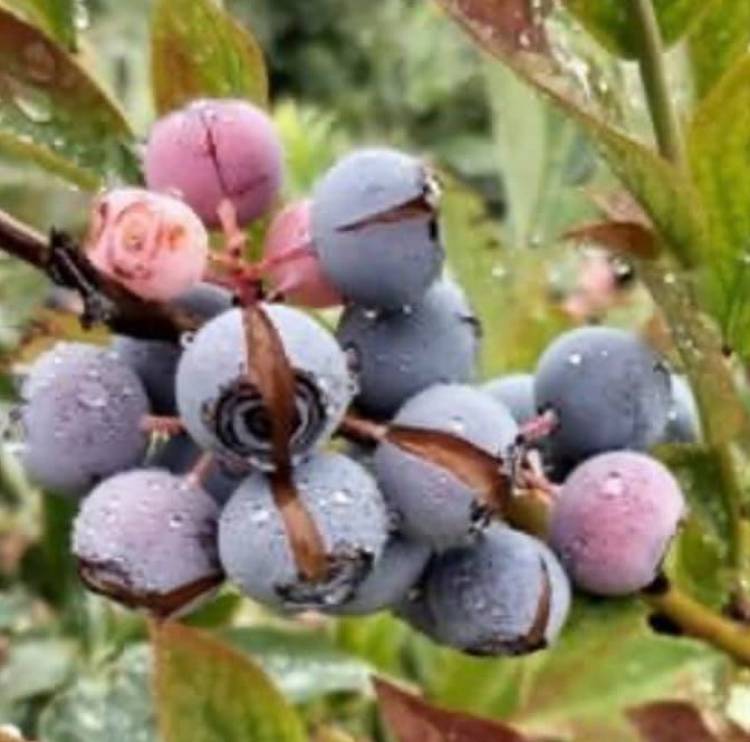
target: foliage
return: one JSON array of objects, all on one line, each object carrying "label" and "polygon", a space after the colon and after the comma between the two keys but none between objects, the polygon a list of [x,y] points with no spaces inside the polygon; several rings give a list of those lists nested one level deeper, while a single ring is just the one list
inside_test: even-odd
[{"label": "foliage", "polygon": [[[313,15],[306,2],[235,4],[236,19],[212,1],[156,0],[146,28],[146,9],[111,1],[92,3],[90,28],[77,1],[7,0],[0,4],[0,195],[3,207],[44,229],[54,226],[80,231],[86,216],[83,190],[140,179],[135,139],[153,117],[200,95],[231,95],[269,104],[288,151],[287,198],[307,193],[318,175],[351,141],[384,140],[428,152],[443,172],[445,231],[451,265],[484,320],[484,375],[531,367],[548,340],[576,321],[562,302],[574,288],[579,257],[562,234],[586,222],[575,234],[615,250],[622,265],[635,264],[651,293],[624,288],[618,303],[597,318],[647,331],[692,376],[706,424],[706,445],[659,450],[686,489],[692,512],[667,564],[674,581],[717,612],[750,577],[747,540],[746,366],[750,352],[747,269],[750,264],[750,65],[747,3],[742,0],[653,2],[663,39],[682,53],[667,55],[670,76],[688,75],[695,94],[683,96],[687,158],[669,162],[643,132],[644,110],[653,106],[614,55],[642,59],[643,48],[623,2],[570,0],[543,20],[544,3],[522,0],[442,0],[433,4],[319,2]],[[653,632],[643,602],[577,599],[573,618],[558,647],[524,659],[475,659],[436,646],[389,615],[339,620],[274,618],[228,592],[183,624],[152,625],[80,590],[68,553],[71,507],[28,486],[5,445],[0,463],[0,718],[47,742],[101,740],[316,740],[525,739],[530,735],[569,739],[658,740],[666,718],[711,739],[717,723],[739,735],[750,721],[735,700],[747,687],[731,659],[705,642]],[[39,278],[3,257],[0,261],[0,345],[4,351],[2,400],[13,395],[8,373],[53,335],[71,334],[41,309],[44,290]],[[120,37],[151,42],[153,105],[144,90],[145,48],[132,42],[108,55],[110,41]],[[98,69],[128,109],[124,114],[92,72]],[[391,681],[424,691],[428,702],[398,689]],[[490,57],[480,57],[459,32],[462,28]],[[730,367],[719,352],[722,345],[732,346],[736,360]]]}]

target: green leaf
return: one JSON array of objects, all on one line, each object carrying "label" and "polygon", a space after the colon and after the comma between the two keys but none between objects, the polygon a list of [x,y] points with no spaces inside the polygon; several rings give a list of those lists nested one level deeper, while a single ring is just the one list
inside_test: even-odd
[{"label": "green leaf", "polygon": [[689,594],[705,604],[719,610],[726,605],[729,585],[726,567],[729,556],[728,549],[730,525],[717,484],[720,480],[720,473],[715,456],[711,451],[697,447],[684,445],[662,446],[654,452],[677,478],[689,504],[689,514],[670,552],[668,571],[671,578]]},{"label": "green leaf", "polygon": [[750,42],[750,4],[745,0],[714,0],[709,10],[693,30],[689,37],[689,53],[696,93],[700,99],[710,92],[723,75],[746,51]]},{"label": "green leaf", "polygon": [[130,647],[112,663],[101,670],[93,673],[79,673],[73,685],[53,698],[42,712],[39,723],[39,737],[47,742],[100,742],[106,740],[136,742],[156,742],[155,714],[150,691],[151,671],[151,653],[148,644],[138,644]]},{"label": "green leaf", "polygon": [[689,131],[688,147],[693,174],[707,211],[710,236],[706,244],[705,267],[710,273],[715,309],[728,342],[740,352],[747,353],[750,349],[750,304],[747,300],[750,287],[750,142],[750,54],[746,54],[723,78],[696,110]]},{"label": "green leaf", "polygon": [[250,628],[239,628],[228,631],[224,636],[231,645],[248,655],[262,667],[274,681],[286,697],[297,703],[302,703],[333,693],[369,693],[372,666],[338,649],[320,632],[294,631],[263,627]]},{"label": "green leaf", "polygon": [[154,629],[153,638],[156,660],[156,678],[155,685],[160,731],[164,742],[225,742],[229,740],[244,740],[251,742],[304,742],[305,736],[300,719],[260,668],[240,653],[203,632],[174,623],[166,623]]},{"label": "green leaf", "polygon": [[0,705],[9,705],[18,701],[51,692],[63,684],[69,676],[73,668],[76,647],[73,641],[52,638],[46,639],[39,638],[19,641],[11,645],[8,655],[4,660],[0,672]]},{"label": "green leaf", "polygon": [[[667,697],[690,697],[691,689],[710,681],[718,670],[726,666],[726,657],[699,642],[656,635],[646,624],[644,607],[637,599],[586,599],[578,596],[563,636],[551,650],[539,655],[532,677],[527,677],[520,704],[510,719],[538,733],[553,733],[557,736],[576,733],[575,739],[621,739],[626,723],[621,713],[629,706],[651,700]],[[600,727],[599,733],[592,736],[589,725]]]},{"label": "green leaf", "polygon": [[0,5],[4,5],[20,13],[25,18],[43,29],[70,51],[75,51],[76,45],[76,14],[78,6],[77,0],[1,0]]},{"label": "green leaf", "polygon": [[451,267],[470,298],[483,328],[482,369],[486,376],[514,369],[524,370],[533,366],[544,347],[558,334],[569,326],[570,322],[551,297],[548,269],[552,258],[557,255],[555,250],[544,248],[531,250],[506,248],[498,239],[500,227],[487,216],[483,203],[474,193],[457,182],[445,179],[445,190],[442,208],[442,223]]},{"label": "green leaf", "polygon": [[134,155],[130,149],[134,139],[122,113],[75,59],[36,28],[6,10],[0,9],[0,151],[33,160],[43,167],[83,188],[95,189],[106,179],[114,177],[131,177],[136,169]]},{"label": "green leaf", "polygon": [[[615,54],[630,58],[636,57],[638,53],[638,40],[629,17],[629,0],[564,0],[565,6],[599,42]],[[714,0],[654,0],[654,7],[664,42],[670,46],[680,40],[710,6]]]},{"label": "green leaf", "polygon": [[253,35],[222,10],[215,0],[156,0],[152,24],[152,80],[157,111],[162,114],[179,107],[196,98],[205,97],[232,97],[248,99],[262,106],[266,106],[268,97],[268,79],[263,54]]},{"label": "green leaf", "polygon": [[651,149],[609,124],[584,100],[580,100],[571,93],[570,81],[562,76],[550,58],[541,53],[522,52],[508,39],[513,29],[503,25],[507,21],[502,10],[505,1],[498,4],[492,0],[437,0],[454,20],[466,30],[478,45],[510,67],[520,78],[544,95],[567,116],[575,121],[596,144],[612,171],[643,207],[672,250],[689,262],[703,241],[705,226],[697,197],[687,179],[672,165],[660,157]]}]

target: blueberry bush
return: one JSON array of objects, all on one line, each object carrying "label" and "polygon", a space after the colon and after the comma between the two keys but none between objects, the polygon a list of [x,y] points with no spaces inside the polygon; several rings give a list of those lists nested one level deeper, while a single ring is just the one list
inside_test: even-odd
[{"label": "blueberry bush", "polygon": [[750,12],[746,0],[424,0],[420,3],[221,3],[216,0],[137,0],[125,10],[109,0],[2,0],[0,12],[0,741],[91,742],[102,739],[177,742],[448,742],[749,740],[750,726],[750,308]]}]

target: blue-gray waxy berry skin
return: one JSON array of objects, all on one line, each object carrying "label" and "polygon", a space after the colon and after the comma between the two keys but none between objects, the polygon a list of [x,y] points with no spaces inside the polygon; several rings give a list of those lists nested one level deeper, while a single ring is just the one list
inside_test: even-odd
[{"label": "blue-gray waxy berry skin", "polygon": [[560,632],[568,614],[571,597],[569,582],[554,554],[542,543],[528,535],[496,523],[479,536],[474,545],[450,550],[434,558],[423,581],[429,616],[434,623],[430,630],[444,643],[466,652],[481,655],[510,655],[523,654],[540,649],[552,643]]},{"label": "blue-gray waxy berry skin", "polygon": [[312,584],[299,574],[281,516],[275,505],[268,478],[260,473],[249,476],[229,500],[221,514],[219,530],[220,559],[228,575],[250,597],[276,609],[287,610],[334,607],[352,599],[382,556],[388,539],[389,522],[384,501],[372,476],[355,462],[340,454],[320,453],[312,456],[294,469],[293,479],[302,502],[315,522],[324,543],[332,574],[327,581]]},{"label": "blue-gray waxy berry skin", "polygon": [[464,294],[453,281],[443,280],[432,287],[421,301],[404,310],[374,313],[359,306],[350,306],[342,316],[337,332],[337,338],[353,363],[358,376],[359,388],[356,404],[365,414],[382,419],[392,416],[405,401],[424,389],[436,383],[468,383],[474,378],[479,342],[479,324]]},{"label": "blue-gray waxy berry skin", "polygon": [[405,600],[409,592],[419,580],[432,553],[429,547],[395,534],[387,543],[382,556],[374,566],[370,575],[364,579],[350,599],[338,606],[331,608],[328,612],[337,615],[365,615],[393,607]]},{"label": "blue-gray waxy berry skin", "polygon": [[[189,473],[198,462],[204,452],[185,433],[171,438],[153,451],[146,463],[149,467],[165,469],[175,474],[184,475]],[[250,473],[250,467],[234,460],[226,461],[215,455],[202,479],[202,486],[205,492],[211,496],[221,508],[229,498]]]},{"label": "blue-gray waxy berry skin", "polygon": [[21,388],[21,418],[24,435],[23,463],[30,478],[44,489],[71,496],[81,496],[103,478],[140,464],[145,454],[149,436],[141,430],[141,421],[149,411],[148,401],[138,376],[105,348],[77,343],[59,343],[39,358],[30,371]]},{"label": "blue-gray waxy berry skin", "polygon": [[324,271],[333,284],[348,300],[366,307],[392,309],[417,302],[440,273],[444,258],[444,251],[439,238],[436,215],[428,210],[395,218],[378,218],[410,203],[425,198],[429,201],[437,196],[434,183],[427,169],[418,159],[391,149],[373,148],[356,151],[336,163],[323,177],[314,189],[312,211],[313,242]]},{"label": "blue-gray waxy berry skin", "polygon": [[536,405],[534,395],[534,375],[525,373],[519,373],[500,376],[483,384],[481,389],[499,402],[505,405],[519,425],[535,417],[536,413]]},{"label": "blue-gray waxy berry skin", "polygon": [[[172,415],[176,414],[175,381],[177,367],[182,350],[178,344],[165,341],[137,339],[125,336],[115,336],[112,342],[112,348],[120,359],[124,363],[134,370],[141,380],[148,396],[152,412],[158,415]],[[200,283],[172,302],[175,307],[204,322],[231,308],[233,299],[229,292],[219,287],[205,283]]]},{"label": "blue-gray waxy berry skin", "polygon": [[[400,526],[405,535],[439,549],[465,543],[478,525],[477,494],[449,471],[398,447],[392,442],[384,441],[377,448],[374,459],[376,477],[388,502],[400,518]],[[481,391],[469,386],[447,384],[433,386],[413,397],[401,408],[393,421],[395,425],[446,432],[471,443],[491,455],[504,455],[515,440],[518,431],[517,426],[507,409]]]},{"label": "blue-gray waxy berry skin", "polygon": [[700,419],[697,404],[691,388],[687,379],[684,375],[673,374],[671,378],[672,388],[672,402],[664,435],[664,441],[668,443],[698,443],[702,438]]},{"label": "blue-gray waxy berry skin", "polygon": [[[198,331],[180,359],[176,387],[179,412],[190,435],[201,447],[263,467],[270,468],[270,431],[264,407],[256,389],[247,385],[246,342],[241,309],[232,309],[211,320]],[[291,442],[293,458],[297,460],[324,443],[338,426],[352,399],[354,386],[344,353],[329,332],[303,312],[282,305],[262,305],[278,332],[287,357],[295,373],[298,424]]]},{"label": "blue-gray waxy berry skin", "polygon": [[136,469],[113,476],[98,485],[84,501],[74,524],[73,550],[83,569],[95,582],[118,586],[124,593],[144,595],[165,595],[202,581],[219,582],[223,575],[219,560],[216,540],[218,507],[206,493],[183,478],[158,469]]},{"label": "blue-gray waxy berry skin", "polygon": [[659,441],[663,435],[671,402],[669,373],[658,357],[633,333],[613,328],[587,327],[568,332],[557,338],[545,351],[539,361],[535,375],[535,397],[538,408],[551,408],[559,418],[559,426],[549,438],[549,446],[554,458],[575,462],[599,452],[620,449],[644,450]]}]

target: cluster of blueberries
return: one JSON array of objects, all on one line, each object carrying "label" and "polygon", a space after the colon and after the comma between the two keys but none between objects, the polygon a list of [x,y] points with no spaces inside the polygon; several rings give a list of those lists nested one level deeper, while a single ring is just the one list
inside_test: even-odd
[{"label": "cluster of blueberries", "polygon": [[[90,589],[163,617],[183,614],[229,578],[249,597],[283,613],[312,609],[336,616],[391,610],[436,641],[475,655],[519,654],[545,647],[557,636],[569,612],[571,587],[606,596],[633,593],[653,581],[686,509],[677,481],[658,461],[641,452],[664,440],[693,440],[700,435],[691,391],[633,333],[600,327],[581,328],[558,337],[544,352],[534,373],[475,384],[480,325],[460,287],[443,272],[438,183],[420,159],[383,147],[356,151],[336,163],[318,182],[310,199],[290,204],[272,219],[259,263],[245,261],[242,226],[273,210],[281,180],[282,150],[269,118],[247,102],[215,100],[196,102],[156,123],[144,156],[147,188],[111,190],[97,198],[84,250],[97,269],[144,299],[165,303],[190,315],[198,326],[178,343],[117,336],[106,346],[60,342],[36,360],[20,383],[21,456],[28,475],[47,490],[82,499],[72,538],[81,576]],[[254,378],[254,354],[268,353],[249,338],[244,315],[249,301],[260,307],[276,334],[293,375],[294,413],[288,444],[294,493],[316,526],[325,553],[326,573],[313,579],[297,562],[289,523],[278,507],[274,411]],[[494,464],[510,498],[534,491],[548,513],[547,543],[513,526],[487,507],[487,492],[470,470],[477,455]],[[334,334],[307,310],[343,305]],[[345,437],[352,418],[382,432],[366,442]],[[223,229],[225,249],[208,251],[210,226]]]}]

